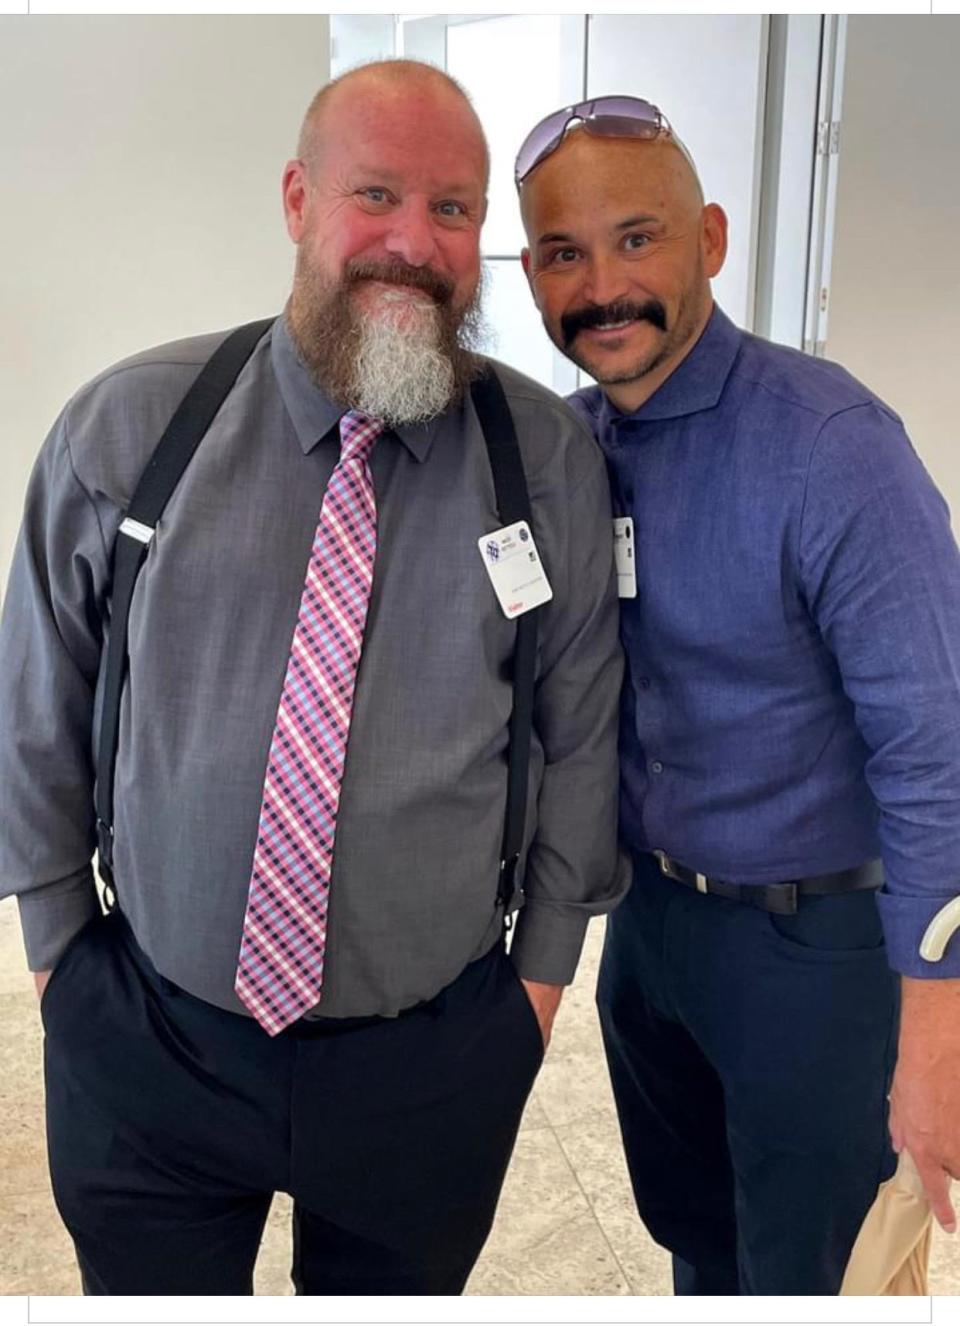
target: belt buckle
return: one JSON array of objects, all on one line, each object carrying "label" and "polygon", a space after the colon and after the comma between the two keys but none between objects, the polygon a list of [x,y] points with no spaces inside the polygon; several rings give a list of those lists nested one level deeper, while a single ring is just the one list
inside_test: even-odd
[{"label": "belt buckle", "polygon": [[671,860],[663,850],[659,849],[654,849],[653,854],[657,860],[661,873],[665,876],[676,880],[676,876],[674,873]]},{"label": "belt buckle", "polygon": [[774,904],[764,909],[778,915],[795,915],[798,909],[798,890],[796,881],[785,881],[776,885],[768,886],[768,897],[774,900]]},{"label": "belt buckle", "polygon": [[[660,849],[654,849],[653,854],[657,860],[662,874],[678,882],[688,882],[676,870],[674,864],[666,853]],[[690,872],[694,874],[696,891],[706,894],[708,890],[707,877],[699,872]]]}]

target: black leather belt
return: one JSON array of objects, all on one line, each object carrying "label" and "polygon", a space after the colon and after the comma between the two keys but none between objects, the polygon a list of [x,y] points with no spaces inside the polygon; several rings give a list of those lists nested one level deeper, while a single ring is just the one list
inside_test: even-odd
[{"label": "black leather belt", "polygon": [[681,865],[662,851],[656,849],[652,854],[656,859],[663,874],[700,892],[748,904],[769,912],[780,914],[794,914],[797,909],[798,897],[805,895],[828,895],[880,888],[884,881],[882,861],[874,860],[848,870],[766,885],[744,885],[706,876]]}]

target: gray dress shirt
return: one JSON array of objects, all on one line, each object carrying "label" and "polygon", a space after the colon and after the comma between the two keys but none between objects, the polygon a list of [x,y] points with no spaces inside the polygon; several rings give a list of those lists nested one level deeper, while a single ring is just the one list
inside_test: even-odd
[{"label": "gray dress shirt", "polygon": [[[190,992],[227,1010],[243,1012],[233,987],[268,753],[311,545],[327,480],[339,456],[338,410],[316,387],[297,358],[282,319],[260,343],[207,434],[158,525],[134,596],[116,778],[115,869],[120,906],[159,972]],[[498,526],[492,478],[479,424],[469,399],[428,424],[383,435],[371,457],[378,505],[378,549],[337,824],[323,992],[315,1013],[330,1016],[390,1015],[432,996],[496,941],[501,923],[495,899],[506,790],[506,757],[515,625],[503,617],[476,543]],[[0,894],[17,893],[30,967],[48,968],[97,905],[91,865],[94,843],[92,734],[98,691],[110,547],[137,480],[176,405],[220,340],[223,332],[153,349],[112,368],[78,393],[58,419],[34,469],[5,605],[0,640]],[[612,909],[628,882],[616,845],[616,713],[621,680],[608,487],[602,455],[584,427],[557,397],[501,365],[530,488],[535,536],[555,597],[542,609],[524,875],[525,896],[512,949],[521,976],[564,984],[572,978],[589,916]]]}]

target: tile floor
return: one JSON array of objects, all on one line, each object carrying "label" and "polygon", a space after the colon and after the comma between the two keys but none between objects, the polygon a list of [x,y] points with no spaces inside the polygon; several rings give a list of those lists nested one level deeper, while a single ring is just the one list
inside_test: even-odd
[{"label": "tile floor", "polygon": [[[634,1213],[593,1008],[593,986],[602,939],[602,921],[592,924],[577,982],[565,996],[549,1053],[526,1112],[492,1234],[466,1290],[474,1295],[653,1295],[670,1293],[668,1256],[651,1241]],[[40,1023],[20,944],[14,902],[0,902],[0,1117],[5,1125],[0,1142],[0,1293],[57,1295],[80,1293],[70,1242],[57,1217],[46,1176],[43,1136]],[[289,1202],[281,1195],[272,1209],[257,1269],[257,1293],[289,1295]],[[937,1233],[932,1272],[934,1293],[960,1293],[960,1243]]]}]

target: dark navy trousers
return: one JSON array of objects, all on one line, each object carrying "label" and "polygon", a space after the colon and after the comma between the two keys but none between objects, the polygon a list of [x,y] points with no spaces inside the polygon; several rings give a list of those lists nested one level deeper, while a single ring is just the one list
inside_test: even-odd
[{"label": "dark navy trousers", "polygon": [[77,1250],[85,1294],[252,1294],[254,1263],[272,1197],[278,1189],[294,1196],[293,1280],[298,1293],[320,1295],[459,1294],[489,1231],[525,1101],[543,1056],[543,1044],[535,1012],[501,944],[434,998],[395,1018],[301,1021],[272,1039],[251,1019],[221,1010],[182,991],[156,972],[116,913],[82,930],[55,968],[43,998],[48,1144],[54,1197]]},{"label": "dark navy trousers", "polygon": [[875,898],[871,892],[801,899],[796,916],[774,916],[755,907],[700,894],[662,876],[653,857],[637,856],[632,891],[609,919],[598,990],[601,1025],[633,1189],[640,1215],[655,1240],[673,1253],[674,1287],[677,1294],[837,1295],[854,1238],[881,1182],[892,1174],[895,1162],[887,1131],[887,1094],[895,1060],[900,984],[887,965]]}]

